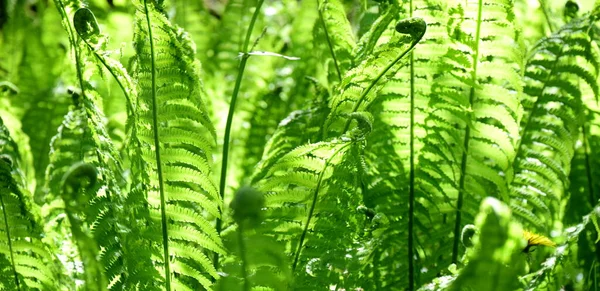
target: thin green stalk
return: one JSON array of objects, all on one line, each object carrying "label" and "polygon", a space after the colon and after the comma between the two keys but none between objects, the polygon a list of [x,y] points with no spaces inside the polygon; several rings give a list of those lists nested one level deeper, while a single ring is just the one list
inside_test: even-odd
[{"label": "thin green stalk", "polygon": [[321,5],[319,0],[317,0],[317,9],[319,14],[319,18],[323,27],[328,46],[330,52],[335,66],[338,77],[340,81],[342,80],[342,76],[337,59],[337,58],[333,49],[333,47],[325,21],[323,17],[323,14],[321,9]]},{"label": "thin green stalk", "polygon": [[133,112],[129,112],[134,110],[133,104],[131,103],[131,99],[130,95],[124,85],[114,71],[108,64],[104,58],[104,57],[99,55],[93,47],[88,42],[88,41],[82,38],[83,41],[94,54],[96,57],[103,65],[109,72],[113,77],[121,89],[126,99],[128,105],[127,110],[129,115],[133,115]]},{"label": "thin green stalk", "polygon": [[[471,129],[468,124],[466,127],[463,145],[464,151],[462,155],[461,163],[460,176],[456,209],[456,217],[454,231],[454,237],[452,257],[452,262],[456,264],[458,261],[458,250],[460,239],[462,210],[464,197],[466,176],[466,169],[468,160],[470,136],[471,134]],[[482,0],[479,1],[476,32],[475,39],[475,47],[473,61],[473,69],[471,77],[472,83],[477,83],[477,71],[479,54],[479,50],[483,5]],[[470,90],[469,103],[472,108],[475,98],[475,88],[472,86]]]},{"label": "thin green stalk", "polygon": [[[261,7],[264,1],[265,0],[259,0],[251,19],[245,38],[241,58],[229,108],[226,124],[223,142],[223,150],[219,189],[220,199],[224,201],[227,175],[227,168],[229,153],[231,129],[235,107],[247,61],[250,56],[248,53],[248,48],[251,35]],[[213,262],[214,267],[218,270],[219,266],[219,254],[215,252]],[[216,222],[216,230],[219,235],[222,228],[222,219],[219,217]]]},{"label": "thin green stalk", "polygon": [[148,7],[147,0],[144,0],[144,6],[150,44],[151,60],[151,87],[152,105],[153,127],[153,132],[155,152],[156,159],[161,209],[161,221],[163,244],[163,254],[166,290],[170,291],[171,287],[169,251],[168,228],[166,210],[166,200],[164,188],[164,183],[162,169],[158,125],[158,112],[156,92],[156,75],[155,52],[154,43]]},{"label": "thin green stalk", "polygon": [[[589,196],[590,204],[593,208],[597,201],[596,190],[593,182],[594,178],[592,171],[593,167],[592,162],[592,149],[589,145],[587,134],[587,130],[584,122],[582,125],[582,131],[583,147],[585,156],[586,168],[586,174],[588,185]],[[595,242],[595,249],[596,259],[600,259],[600,242]]]},{"label": "thin green stalk", "polygon": [[[383,76],[400,60],[409,52],[413,49],[423,36],[424,32],[416,39],[414,39],[410,47],[401,53],[396,59],[389,63],[386,67],[381,70],[377,76],[369,85],[363,92],[360,96],[357,103],[356,103],[351,112],[353,113],[357,111],[359,107],[369,93]],[[352,119],[348,119],[345,125],[343,132],[345,132],[348,130],[351,120]]]},{"label": "thin green stalk", "polygon": [[545,5],[543,0],[538,0],[539,4],[544,16],[550,31],[551,34],[554,30],[554,29]]},{"label": "thin green stalk", "polygon": [[242,274],[244,281],[244,291],[250,291],[250,284],[247,272],[247,262],[246,249],[243,234],[243,222],[238,224],[238,231],[237,229],[238,236],[238,240],[240,255],[240,257],[242,261],[242,267],[241,265]]},{"label": "thin green stalk", "polygon": [[327,168],[334,157],[340,152],[352,143],[349,143],[341,147],[330,156],[327,160],[323,168],[318,177],[316,186],[315,187],[313,195],[313,199],[311,203],[311,207],[308,214],[306,223],[305,224],[294,256],[294,260],[292,270],[296,268],[301,251],[306,235],[308,231],[308,227],[312,218],[314,211],[315,207],[317,203],[319,191],[322,181],[323,183],[323,178]]},{"label": "thin green stalk", "polygon": [[[410,134],[410,139],[409,143],[410,151],[409,187],[408,228],[408,264],[409,268],[408,272],[409,278],[408,291],[414,290],[414,244],[414,205],[415,195],[414,191],[415,185],[415,168],[414,161],[415,163],[414,136],[414,120],[415,98],[414,94],[415,90],[414,77],[415,79],[414,64],[414,53],[411,52],[410,57]],[[411,0],[409,6],[410,17],[413,17],[413,4]]]},{"label": "thin green stalk", "polygon": [[55,0],[55,2],[63,20],[66,21],[66,29],[69,36],[69,39],[74,50],[75,55],[76,67],[77,76],[81,90],[82,97],[86,98],[85,97],[85,89],[81,69],[81,64],[80,60],[79,51],[76,40],[76,34],[73,32],[69,18],[65,10],[64,5],[61,0]]},{"label": "thin green stalk", "polygon": [[15,283],[19,291],[21,290],[20,285],[19,279],[18,278],[18,274],[16,270],[14,259],[14,254],[11,237],[11,229],[8,224],[7,209],[1,194],[0,197],[0,203],[2,207],[3,211],[4,221],[8,246],[9,250],[11,263],[11,267],[13,272]]}]

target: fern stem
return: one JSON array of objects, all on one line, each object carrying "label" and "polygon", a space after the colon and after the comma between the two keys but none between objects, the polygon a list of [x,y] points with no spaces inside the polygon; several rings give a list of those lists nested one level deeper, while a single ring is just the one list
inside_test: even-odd
[{"label": "fern stem", "polygon": [[126,99],[128,105],[127,110],[129,115],[133,115],[133,111],[134,109],[133,104],[132,104],[130,95],[125,88],[125,87],[114,71],[107,63],[105,59],[96,52],[96,51],[89,43],[86,39],[82,38],[83,41],[94,54],[95,56],[111,74],[121,89]]},{"label": "fern stem", "polygon": [[583,147],[585,156],[586,166],[586,171],[588,186],[590,205],[593,207],[596,203],[595,186],[594,188],[593,180],[592,165],[590,155],[591,148],[589,146],[586,130],[585,121],[582,125],[582,131]]},{"label": "fern stem", "polygon": [[[466,170],[468,159],[469,143],[470,141],[471,129],[468,123],[465,130],[465,135],[463,144],[464,152],[462,153],[458,195],[456,207],[456,215],[454,231],[454,236],[452,256],[452,262],[456,264],[458,261],[458,257],[461,227],[462,210],[464,198],[466,175]],[[472,84],[477,84],[477,71],[479,55],[479,50],[483,5],[482,0],[479,0],[478,5],[478,11],[475,41],[475,45],[471,77]],[[472,108],[475,100],[475,88],[471,86],[469,97],[469,104]]]},{"label": "fern stem", "polygon": [[[243,46],[243,49],[236,79],[228,112],[223,142],[223,149],[219,188],[219,194],[222,202],[225,197],[225,193],[227,173],[227,168],[229,153],[231,129],[235,107],[247,61],[250,56],[248,53],[248,48],[251,35],[259,13],[264,0],[259,0],[256,6],[247,30]],[[222,229],[222,218],[218,217],[216,223],[216,230],[219,235]],[[215,252],[213,262],[214,267],[218,270],[219,264],[219,254]]]},{"label": "fern stem", "polygon": [[342,76],[334,49],[333,48],[327,27],[327,26],[323,17],[322,9],[321,4],[319,0],[317,0],[317,9],[319,14],[319,18],[323,28],[327,42],[330,53],[334,62],[334,63],[338,77],[340,81],[342,80]]},{"label": "fern stem", "polygon": [[[414,258],[414,205],[415,195],[414,191],[415,183],[415,169],[414,130],[415,118],[414,114],[415,106],[415,98],[414,94],[415,90],[414,77],[415,79],[414,64],[414,53],[411,52],[410,57],[410,121],[410,131],[409,146],[410,154],[409,185],[408,225],[408,272],[409,278],[408,291],[414,290]],[[413,5],[412,0],[409,3],[409,9],[410,17],[413,17]]]},{"label": "fern stem", "polygon": [[307,220],[304,226],[294,257],[294,261],[292,267],[292,269],[294,272],[297,266],[299,257],[308,229],[311,220],[314,212],[315,207],[317,203],[319,191],[325,173],[328,166],[335,156],[352,143],[349,143],[343,146],[342,146],[331,155],[327,160],[322,170],[319,174],[315,188],[311,205],[307,218]]},{"label": "fern stem", "polygon": [[243,278],[244,280],[244,291],[249,291],[250,289],[250,284],[247,272],[247,261],[246,250],[243,233],[243,223],[238,223],[238,231],[237,229],[238,237],[238,242],[239,246],[240,256],[242,263],[241,269]]},{"label": "fern stem", "polygon": [[2,207],[4,219],[5,228],[6,232],[7,242],[9,250],[11,263],[11,268],[13,272],[15,283],[19,291],[21,290],[15,263],[14,258],[14,254],[11,237],[11,229],[8,224],[7,209],[4,202],[3,195],[0,194],[0,202]]},{"label": "fern stem", "polygon": [[[357,102],[353,108],[351,112],[352,113],[356,112],[361,104],[369,93],[383,76],[399,61],[409,52],[413,49],[423,36],[424,32],[416,39],[414,39],[410,47],[404,51],[395,59],[391,62],[384,68],[380,72],[377,76],[369,85],[363,92],[360,96]],[[343,132],[347,131],[350,125],[352,119],[348,119],[345,125]]]},{"label": "fern stem", "polygon": [[82,97],[86,98],[85,97],[85,89],[81,70],[82,64],[81,66],[80,55],[76,41],[75,33],[73,32],[69,18],[65,10],[64,5],[61,0],[55,0],[55,3],[63,21],[65,22],[66,29],[69,37],[70,42],[73,47],[75,55],[76,69],[77,77],[81,90]]},{"label": "fern stem", "polygon": [[553,26],[550,19],[549,14],[546,8],[545,4],[543,0],[538,0],[539,4],[544,16],[550,31],[551,34],[554,30]]},{"label": "fern stem", "polygon": [[158,112],[156,92],[156,75],[155,52],[154,44],[147,0],[144,0],[144,5],[146,20],[148,28],[148,33],[150,45],[151,61],[151,91],[152,101],[153,131],[154,143],[158,178],[161,209],[161,221],[163,244],[163,254],[165,277],[165,285],[167,291],[171,290],[170,266],[169,253],[169,243],[168,228],[166,210],[166,201],[161,161],[158,125]]},{"label": "fern stem", "polygon": [[[593,168],[591,154],[592,149],[589,145],[586,126],[585,122],[583,122],[582,126],[582,131],[583,147],[585,156],[586,168],[586,173],[588,185],[589,196],[590,202],[590,206],[593,207],[597,204],[596,191],[593,181],[594,181],[592,170]],[[600,242],[597,241],[594,243],[595,247],[595,251],[596,259],[600,259]]]}]

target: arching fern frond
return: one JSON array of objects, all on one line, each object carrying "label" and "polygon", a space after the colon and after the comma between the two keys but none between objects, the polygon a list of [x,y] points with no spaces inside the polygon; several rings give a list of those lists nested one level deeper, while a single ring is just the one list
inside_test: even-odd
[{"label": "arching fern frond", "polygon": [[448,28],[449,35],[452,39],[449,49],[438,67],[439,73],[433,84],[430,106],[432,111],[426,121],[428,134],[424,141],[423,152],[419,158],[419,189],[451,204],[437,206],[442,209],[451,207],[454,213],[453,228],[452,261],[457,263],[459,256],[459,237],[463,225],[473,221],[479,202],[487,195],[507,200],[508,194],[507,180],[511,179],[511,166],[515,155],[520,114],[519,96],[522,90],[520,76],[522,57],[518,33],[513,24],[512,1],[496,0],[458,1],[451,7]]},{"label": "arching fern frond", "polygon": [[597,76],[600,65],[597,52],[588,34],[594,21],[590,16],[574,20],[551,36],[542,40],[535,46],[531,57],[528,61],[525,77],[526,84],[523,102],[525,113],[521,127],[522,137],[520,141],[514,167],[515,178],[511,186],[511,204],[516,215],[541,232],[547,232],[554,226],[553,221],[562,219],[561,201],[565,198],[564,191],[568,189],[571,161],[574,155],[574,147],[579,135],[580,116],[583,112],[582,95],[582,86],[588,86],[597,98],[598,92]]},{"label": "arching fern frond", "polygon": [[[379,274],[380,278],[374,280],[374,289],[397,288],[418,284],[419,280],[430,280],[445,266],[426,263],[436,261],[428,258],[431,250],[440,249],[432,245],[424,245],[424,252],[417,252],[417,241],[436,242],[431,237],[447,235],[447,227],[441,227],[432,206],[429,211],[423,203],[432,197],[425,191],[418,191],[416,180],[426,178],[417,174],[419,163],[418,159],[426,133],[424,129],[432,83],[438,73],[437,64],[448,49],[446,25],[448,19],[446,1],[413,1],[404,5],[410,16],[421,17],[427,24],[427,31],[420,42],[407,58],[407,65],[400,68],[381,86],[377,93],[377,97],[369,109],[375,117],[374,132],[369,136],[365,155],[368,177],[366,178],[365,205],[375,211],[376,215],[382,215],[389,219],[389,224],[374,225],[371,249],[371,262],[374,274]],[[420,268],[427,269],[427,272],[417,272]],[[406,237],[406,241],[397,238]]]},{"label": "arching fern frond", "polygon": [[[310,105],[308,109],[294,111],[281,121],[272,136],[267,143],[264,150],[262,158],[256,166],[251,179],[252,184],[264,177],[269,169],[283,156],[295,148],[316,141],[320,141],[323,132],[322,126],[329,113],[329,108],[320,99],[316,97],[316,101]],[[326,94],[324,91],[320,94]]]},{"label": "arching fern frond", "polygon": [[397,24],[396,29],[405,35],[391,39],[389,42],[379,47],[373,55],[351,70],[344,76],[335,94],[330,103],[331,112],[324,126],[324,137],[339,136],[349,130],[350,120],[347,115],[357,112],[366,111],[375,98],[378,87],[385,80],[385,76],[390,70],[395,65],[420,41],[426,30],[426,24],[421,18],[412,18],[403,20]]},{"label": "arching fern frond", "polygon": [[136,177],[135,185],[147,193],[150,215],[155,223],[149,231],[156,233],[149,238],[154,249],[161,255],[156,258],[157,267],[165,281],[160,283],[166,290],[185,288],[196,289],[201,287],[209,289],[211,284],[210,278],[217,278],[217,273],[207,256],[214,252],[225,253],[220,239],[209,219],[220,216],[221,201],[211,175],[212,153],[215,142],[215,132],[204,105],[204,97],[194,58],[193,43],[185,32],[172,25],[162,13],[158,11],[149,0],[137,5],[135,32],[136,70],[134,77],[137,81],[139,95],[137,131],[135,138],[139,140],[139,156],[131,157],[138,166],[134,169]]},{"label": "arching fern frond", "polygon": [[340,287],[358,287],[358,278],[352,275],[357,274],[351,271],[342,276],[342,272],[358,267],[358,245],[353,243],[362,224],[363,214],[354,210],[361,204],[362,199],[358,186],[357,171],[360,161],[362,142],[346,137],[326,142],[313,143],[298,147],[284,155],[268,168],[263,178],[256,182],[257,189],[266,194],[267,217],[264,223],[265,233],[269,234],[286,244],[286,251],[290,256],[297,286],[313,289],[322,289],[334,284]]},{"label": "arching fern frond", "polygon": [[331,60],[326,62],[327,66],[327,76],[329,80],[336,80],[336,83],[340,81],[347,71],[354,66],[352,61],[353,52],[356,46],[356,42],[353,35],[351,26],[347,18],[343,4],[338,0],[322,0],[322,2],[318,1],[319,5],[318,10],[319,14],[319,18],[315,24],[314,30],[315,32],[315,43],[321,54],[324,60]]},{"label": "arching fern frond", "polygon": [[42,242],[42,231],[40,223],[40,210],[33,202],[31,197],[23,183],[23,174],[20,169],[20,158],[17,145],[10,137],[2,119],[0,119],[0,267],[4,279],[0,283],[0,289],[11,290],[59,290],[58,281],[53,264],[54,260],[47,245]]}]

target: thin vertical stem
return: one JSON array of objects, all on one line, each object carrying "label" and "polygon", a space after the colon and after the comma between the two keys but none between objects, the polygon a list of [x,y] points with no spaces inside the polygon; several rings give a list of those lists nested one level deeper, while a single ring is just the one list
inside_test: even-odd
[{"label": "thin vertical stem", "polygon": [[548,26],[551,34],[554,30],[554,28],[550,19],[549,14],[546,8],[545,4],[543,0],[538,0],[541,9],[543,13]]},{"label": "thin vertical stem", "polygon": [[155,55],[155,51],[152,31],[148,7],[147,0],[144,0],[144,5],[146,20],[148,28],[148,33],[150,45],[151,61],[151,90],[153,125],[153,132],[155,152],[156,159],[161,209],[161,221],[163,244],[163,254],[166,290],[170,291],[171,287],[169,251],[168,228],[166,210],[166,201],[162,169],[158,125],[158,111],[156,91],[156,76]]},{"label": "thin vertical stem", "polygon": [[[454,236],[452,256],[452,263],[458,263],[458,250],[460,239],[461,226],[462,210],[464,198],[466,175],[466,171],[468,159],[471,130],[470,126],[466,125],[465,134],[463,145],[464,151],[462,155],[458,193],[458,197],[456,207],[456,217],[454,231]],[[481,29],[483,1],[479,0],[478,7],[478,11],[475,41],[475,48],[474,52],[471,79],[472,83],[477,83],[477,69],[478,65],[479,49]],[[475,88],[471,86],[469,99],[469,103],[472,107],[475,100]]]},{"label": "thin vertical stem", "polygon": [[[223,150],[219,189],[219,194],[222,201],[225,196],[226,181],[227,175],[227,168],[229,153],[231,129],[235,107],[247,61],[250,56],[248,52],[249,41],[261,7],[264,1],[265,0],[259,0],[253,14],[245,37],[241,59],[235,84],[230,104],[225,129],[223,144]],[[213,262],[214,267],[218,270],[219,264],[219,254],[215,252]],[[219,217],[216,222],[216,231],[220,234],[222,227],[222,219]],[[222,214],[222,208],[221,210],[221,216]]]},{"label": "thin vertical stem", "polygon": [[[409,187],[408,231],[408,252],[409,280],[408,291],[414,290],[414,204],[415,196],[414,192],[415,184],[415,167],[414,162],[415,158],[414,141],[414,120],[415,98],[414,94],[415,90],[414,77],[415,79],[414,64],[414,52],[411,52],[409,61],[410,63],[410,139],[409,143],[410,151]],[[409,4],[409,9],[410,17],[413,17],[413,4],[411,0]]]},{"label": "thin vertical stem", "polygon": [[319,0],[317,0],[317,9],[319,14],[319,18],[323,28],[327,42],[329,50],[333,60],[336,69],[337,75],[341,83],[342,77],[341,70],[340,70],[336,55],[332,45],[327,26],[323,17],[323,14],[321,9],[321,5]]},{"label": "thin vertical stem", "polygon": [[244,282],[244,291],[249,291],[250,289],[250,284],[247,272],[247,264],[246,249],[243,234],[243,221],[242,223],[238,223],[238,231],[237,229],[238,236],[238,240],[240,255],[241,261],[242,259],[242,264],[241,269]]}]

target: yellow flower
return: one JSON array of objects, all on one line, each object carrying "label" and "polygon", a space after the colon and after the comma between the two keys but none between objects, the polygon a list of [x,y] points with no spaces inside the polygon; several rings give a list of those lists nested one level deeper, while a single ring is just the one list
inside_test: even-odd
[{"label": "yellow flower", "polygon": [[555,243],[548,238],[542,235],[539,235],[528,231],[524,231],[523,234],[524,237],[527,241],[527,245],[523,251],[524,253],[528,253],[530,252],[530,248],[536,246],[546,246],[555,247],[556,245]]}]

